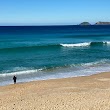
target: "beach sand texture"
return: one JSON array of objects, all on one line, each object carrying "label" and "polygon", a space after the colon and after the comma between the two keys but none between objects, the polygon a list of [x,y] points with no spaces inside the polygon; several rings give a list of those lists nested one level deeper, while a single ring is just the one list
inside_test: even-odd
[{"label": "beach sand texture", "polygon": [[16,84],[5,86],[1,86],[0,89],[0,110],[110,110],[110,73],[102,73],[98,74],[90,76],[79,77],[73,78],[60,79],[41,81],[35,81],[27,83]]}]

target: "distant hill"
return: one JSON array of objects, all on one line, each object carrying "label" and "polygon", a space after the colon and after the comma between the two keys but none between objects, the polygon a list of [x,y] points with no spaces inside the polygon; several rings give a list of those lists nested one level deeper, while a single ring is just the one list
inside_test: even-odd
[{"label": "distant hill", "polygon": [[102,21],[95,23],[95,25],[110,25],[110,22],[100,22]]},{"label": "distant hill", "polygon": [[83,22],[78,25],[92,25],[88,22]]},{"label": "distant hill", "polygon": [[[110,22],[104,22],[100,21],[98,22],[97,22],[94,24],[93,25],[110,25]],[[91,25],[89,22],[83,22],[78,25]]]}]

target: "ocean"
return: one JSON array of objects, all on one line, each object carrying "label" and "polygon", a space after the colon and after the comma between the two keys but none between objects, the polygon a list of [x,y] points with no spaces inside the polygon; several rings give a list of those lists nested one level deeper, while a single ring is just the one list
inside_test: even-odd
[{"label": "ocean", "polygon": [[13,84],[13,76],[16,75],[17,77],[17,83],[26,82],[37,80],[46,80],[51,79],[66,78],[71,77],[86,76],[99,73],[104,72],[110,71],[110,26],[100,26],[96,25],[86,26],[72,25],[74,26],[0,26],[0,86],[11,84]]}]

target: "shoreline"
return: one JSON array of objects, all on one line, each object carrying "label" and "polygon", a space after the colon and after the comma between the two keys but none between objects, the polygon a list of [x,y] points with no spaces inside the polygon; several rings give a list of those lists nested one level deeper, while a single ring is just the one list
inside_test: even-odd
[{"label": "shoreline", "polygon": [[[109,73],[107,72],[99,72],[101,73],[97,73],[85,75],[81,75],[69,77],[65,77],[51,78],[46,78],[36,79],[36,78],[32,80],[33,79],[29,79],[19,80],[17,78],[18,83],[17,81],[16,84],[20,84],[31,83],[42,81],[56,80],[69,79],[73,78],[72,79],[76,78],[85,77],[91,76],[103,73]],[[1,85],[0,86],[0,87],[13,85],[13,83],[14,85],[13,78],[12,76],[9,84],[8,83],[4,83]],[[15,76],[17,76],[16,74]]]},{"label": "shoreline", "polygon": [[22,83],[8,85],[4,86],[0,86],[0,109],[3,110],[10,110],[14,109],[19,110],[38,110],[63,110],[61,109],[66,110],[89,110],[87,109],[94,110],[100,110],[98,109],[105,110],[110,109],[110,100],[109,102],[110,94],[110,72],[106,72],[102,73],[96,74],[89,76],[82,76],[70,78],[54,79],[38,81],[34,81]]},{"label": "shoreline", "polygon": [[86,69],[86,72],[85,69],[80,70],[78,71],[77,71],[73,72],[75,71],[71,72],[64,72],[64,73],[63,75],[58,73],[59,74],[52,75],[48,76],[50,75],[40,76],[42,77],[37,77],[37,73],[35,76],[35,74],[31,74],[31,76],[30,78],[30,74],[27,74],[26,78],[23,73],[23,75],[16,75],[17,74],[10,75],[6,77],[5,76],[3,77],[0,77],[1,79],[3,78],[3,82],[2,79],[0,83],[0,88],[1,86],[5,86],[12,85],[13,83],[13,76],[15,75],[17,77],[17,84],[22,83],[27,83],[35,81],[39,81],[54,80],[60,79],[73,78],[81,77],[85,76],[83,77],[89,76],[96,75],[94,74],[99,74],[104,72],[105,73],[110,71],[110,69],[108,65],[105,67],[104,65],[101,69],[101,67],[97,67],[96,69],[96,67],[92,69],[93,68],[90,68]]}]

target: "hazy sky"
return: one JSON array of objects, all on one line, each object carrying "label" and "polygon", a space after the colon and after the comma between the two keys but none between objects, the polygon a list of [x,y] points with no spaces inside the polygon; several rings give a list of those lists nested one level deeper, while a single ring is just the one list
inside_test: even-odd
[{"label": "hazy sky", "polygon": [[62,24],[79,24],[80,22],[87,21],[93,23],[99,21],[110,21],[110,0],[0,0],[0,25],[43,25]]}]

